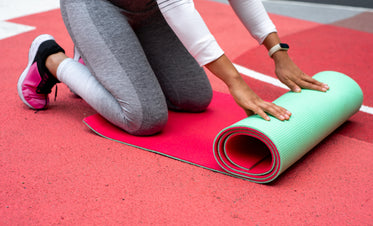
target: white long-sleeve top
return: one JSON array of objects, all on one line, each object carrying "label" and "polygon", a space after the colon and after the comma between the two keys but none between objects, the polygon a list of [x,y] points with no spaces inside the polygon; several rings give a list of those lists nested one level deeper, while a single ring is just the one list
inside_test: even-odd
[{"label": "white long-sleeve top", "polygon": [[[218,44],[216,40],[211,33],[200,15],[196,9],[192,0],[157,0],[158,5],[162,14],[167,22],[186,48],[201,66],[209,63],[215,60],[225,53]],[[261,44],[268,35],[273,32],[276,32],[276,28],[272,21],[271,21],[260,0],[229,0],[229,2],[236,14],[253,37]]]}]

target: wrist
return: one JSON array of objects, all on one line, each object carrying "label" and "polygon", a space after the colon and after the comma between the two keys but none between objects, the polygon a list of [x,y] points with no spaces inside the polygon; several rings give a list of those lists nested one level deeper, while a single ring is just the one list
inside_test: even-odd
[{"label": "wrist", "polygon": [[289,58],[288,52],[286,51],[279,51],[275,52],[272,56],[272,60],[273,59],[275,63],[280,62]]},{"label": "wrist", "polygon": [[279,37],[277,33],[275,32],[271,33],[265,38],[265,39],[262,44],[263,44],[268,51],[274,46],[280,43],[281,42]]},{"label": "wrist", "polygon": [[273,57],[274,54],[281,51],[284,52],[288,51],[289,47],[289,45],[285,43],[279,43],[271,47],[268,51],[268,55],[271,57]]},{"label": "wrist", "polygon": [[243,80],[241,76],[237,70],[228,58],[223,54],[222,56],[215,60],[205,65],[206,68],[219,78],[229,87],[235,86],[238,83],[240,83],[240,80]]},{"label": "wrist", "polygon": [[237,74],[233,75],[232,75],[224,81],[224,82],[228,88],[229,89],[236,89],[238,87],[242,86],[243,82],[244,83],[246,84],[242,77],[238,72]]}]

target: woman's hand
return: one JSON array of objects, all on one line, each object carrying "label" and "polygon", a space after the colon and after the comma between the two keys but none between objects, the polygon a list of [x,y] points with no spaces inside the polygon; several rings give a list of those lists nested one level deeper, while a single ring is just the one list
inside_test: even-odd
[{"label": "woman's hand", "polygon": [[[302,72],[299,68],[288,55],[287,51],[276,51],[272,56],[275,63],[275,72],[280,81],[289,87],[292,91],[296,92],[300,92],[302,88],[317,90],[325,92],[329,89],[328,85],[320,82],[316,80]],[[263,45],[269,50],[281,41],[276,32],[269,34],[263,42]]]},{"label": "woman's hand", "polygon": [[285,109],[270,102],[263,101],[245,82],[241,77],[235,82],[229,88],[231,94],[238,105],[243,108],[248,116],[255,114],[257,114],[267,121],[271,120],[270,119],[267,114],[267,113],[273,116],[282,121],[290,119],[291,113]]},{"label": "woman's hand", "polygon": [[257,114],[266,120],[270,120],[267,113],[272,115],[280,120],[288,120],[291,114],[290,112],[285,109],[270,102],[263,101],[261,98],[256,95],[252,89],[248,86],[239,73],[228,58],[224,55],[223,55],[217,59],[209,64],[205,65],[211,72],[224,81],[237,104],[244,109],[247,115]]},{"label": "woman's hand", "polygon": [[307,75],[299,69],[299,68],[292,60],[289,56],[286,51],[278,51],[272,55],[275,63],[275,72],[280,81],[289,87],[292,91],[296,92],[300,92],[302,87],[303,88],[311,89],[325,92],[329,89],[328,85],[320,82]]}]

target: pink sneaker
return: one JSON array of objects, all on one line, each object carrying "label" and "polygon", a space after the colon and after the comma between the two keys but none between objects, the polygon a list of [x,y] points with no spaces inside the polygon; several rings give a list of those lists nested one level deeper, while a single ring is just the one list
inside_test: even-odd
[{"label": "pink sneaker", "polygon": [[54,38],[50,35],[45,34],[39,36],[33,41],[29,50],[28,63],[25,69],[21,75],[18,80],[17,87],[18,93],[20,98],[26,105],[32,109],[39,110],[47,108],[49,101],[48,95],[51,91],[52,87],[59,82],[48,70],[45,66],[45,61],[48,56],[54,53],[61,52],[65,51],[55,42]]}]

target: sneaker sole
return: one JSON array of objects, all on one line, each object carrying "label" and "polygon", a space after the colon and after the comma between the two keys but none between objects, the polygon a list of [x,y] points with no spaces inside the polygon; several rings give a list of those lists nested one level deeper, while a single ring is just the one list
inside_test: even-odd
[{"label": "sneaker sole", "polygon": [[22,92],[22,85],[27,75],[30,68],[34,61],[35,57],[40,45],[44,42],[48,40],[54,40],[54,37],[50,35],[46,34],[43,34],[34,39],[34,40],[31,45],[29,51],[28,62],[27,66],[21,75],[18,80],[17,87],[18,94],[23,103],[25,104],[32,109],[38,110],[30,105],[25,99]]}]

